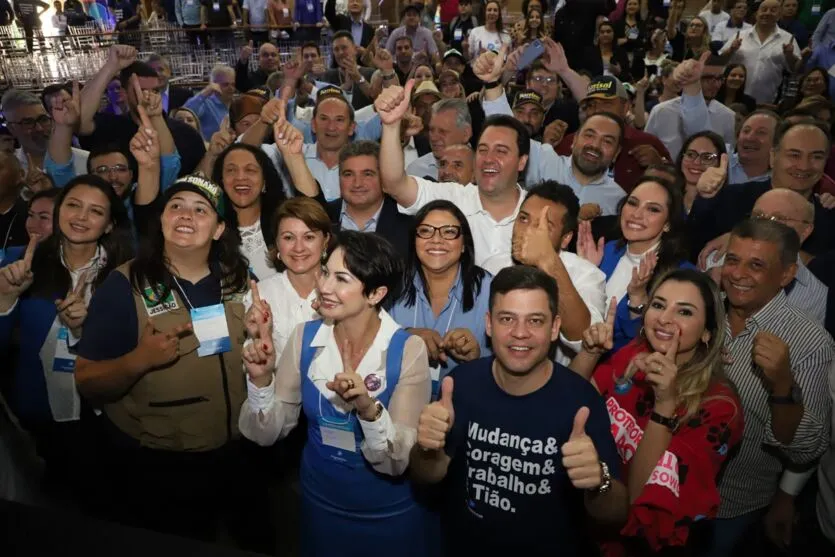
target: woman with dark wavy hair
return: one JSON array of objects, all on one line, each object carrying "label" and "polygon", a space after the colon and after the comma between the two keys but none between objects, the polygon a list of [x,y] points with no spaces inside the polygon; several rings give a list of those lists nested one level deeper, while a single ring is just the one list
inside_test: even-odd
[{"label": "woman with dark wavy hair", "polygon": [[689,214],[695,200],[698,195],[697,184],[700,177],[708,168],[720,166],[722,156],[727,154],[724,138],[712,131],[701,131],[685,139],[676,162],[676,167],[684,180],[684,203],[685,211]]},{"label": "woman with dark wavy hair", "polygon": [[244,494],[233,478],[243,477],[246,460],[239,444],[238,413],[247,393],[242,368],[242,345],[246,337],[243,299],[248,287],[249,274],[245,258],[240,254],[236,232],[226,222],[227,211],[221,186],[195,175],[178,179],[161,197],[163,210],[149,225],[136,260],[119,266],[96,291],[86,320],[75,373],[76,383],[81,394],[102,409],[106,432],[107,461],[97,469],[119,471],[99,479],[115,497],[108,515],[120,521],[160,531],[207,540],[215,539],[217,519],[228,509],[245,502],[240,497],[261,497],[255,493]]},{"label": "woman with dark wavy hair", "polygon": [[420,336],[426,344],[429,356],[433,383],[433,396],[437,395],[440,379],[462,362],[490,355],[485,328],[485,316],[487,312],[492,275],[475,264],[472,233],[466,218],[454,204],[445,200],[436,200],[426,205],[414,216],[404,276],[404,292],[390,312],[394,320],[411,333]]},{"label": "woman with dark wavy hair", "polygon": [[85,175],[71,180],[60,192],[55,202],[51,235],[44,240],[32,233],[27,250],[9,258],[0,272],[0,353],[10,348],[14,329],[19,329],[19,358],[14,372],[9,401],[15,414],[35,439],[38,452],[45,462],[45,488],[49,495],[80,497],[84,495],[77,487],[87,486],[88,466],[95,466],[89,450],[88,423],[81,424],[81,416],[93,418],[87,406],[83,406],[73,379],[77,343],[88,315],[87,305],[93,292],[97,290],[111,271],[132,257],[131,226],[125,207],[117,197],[111,185],[97,176]]},{"label": "woman with dark wavy hair", "polygon": [[641,179],[631,193],[622,201],[619,213],[621,238],[606,243],[603,237],[595,244],[588,221],[580,223],[577,246],[577,254],[600,267],[606,276],[606,293],[608,304],[615,303],[617,307],[614,342],[616,350],[623,346],[637,335],[640,324],[640,317],[648,298],[648,291],[655,277],[672,268],[685,267],[694,268],[688,261],[687,250],[684,243],[686,220],[681,190],[668,181],[657,177],[646,177]]},{"label": "woman with dark wavy hair", "polygon": [[222,152],[214,164],[211,181],[222,186],[225,206],[229,209],[226,218],[226,223],[232,232],[238,235],[241,245],[241,251],[246,257],[253,273],[260,281],[276,273],[276,269],[271,266],[269,253],[274,244],[275,238],[270,236],[271,225],[270,220],[275,211],[286,197],[282,181],[275,167],[264,152],[259,148],[241,143],[235,143]]}]

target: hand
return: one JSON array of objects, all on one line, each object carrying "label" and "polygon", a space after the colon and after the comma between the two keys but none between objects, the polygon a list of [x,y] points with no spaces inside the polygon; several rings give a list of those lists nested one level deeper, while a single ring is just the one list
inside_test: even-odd
[{"label": "hand", "polygon": [[442,340],[445,351],[457,361],[462,362],[474,360],[480,357],[480,347],[472,332],[468,329],[464,328],[459,328],[448,332]]},{"label": "hand", "polygon": [[219,85],[215,83],[210,83],[199,93],[204,97],[208,97],[212,95],[221,95],[222,93]]},{"label": "hand", "polygon": [[730,53],[734,53],[739,50],[742,44],[742,39],[740,36],[740,31],[738,31],[730,47]]},{"label": "hand", "polygon": [[441,384],[441,395],[439,400],[425,406],[419,418],[417,437],[417,443],[423,450],[440,450],[444,448],[446,437],[454,423],[453,390],[454,386],[453,377],[445,377]]},{"label": "hand", "polygon": [[636,159],[639,165],[645,168],[655,164],[661,164],[663,161],[662,157],[658,151],[650,144],[643,144],[635,147],[628,151],[628,154]]},{"label": "hand", "polygon": [[801,58],[804,62],[805,61],[809,59],[813,53],[813,48],[809,46],[808,46],[801,51]]},{"label": "hand", "polygon": [[254,339],[272,338],[273,321],[271,308],[268,302],[261,299],[256,280],[250,280],[252,303],[245,316],[245,325],[248,337]]},{"label": "hand", "polygon": [[415,137],[423,131],[423,122],[420,117],[408,110],[404,115],[402,123],[405,127],[404,133],[406,137]]},{"label": "hand", "polygon": [[139,167],[155,169],[160,165],[160,147],[157,135],[155,131],[148,120],[147,116],[142,113],[140,113],[141,124],[136,133],[131,140],[129,144],[130,151],[136,160]]},{"label": "hand", "polygon": [[352,81],[357,82],[362,78],[356,59],[353,57],[345,57],[337,60],[337,65],[350,77]]},{"label": "hand", "polygon": [[394,63],[392,55],[388,51],[383,48],[379,48],[375,53],[373,60],[374,65],[382,72],[389,75],[393,70],[393,65]]},{"label": "hand", "polygon": [[713,252],[717,252],[715,258],[721,258],[725,255],[730,237],[730,233],[726,233],[708,242],[700,252],[698,258],[698,265],[701,270],[707,270],[708,264],[708,260]]},{"label": "hand", "polygon": [[549,71],[556,72],[559,76],[569,71],[570,69],[564,50],[563,46],[550,38],[547,38],[542,41],[545,48],[545,52],[543,57],[543,61],[546,67]]},{"label": "hand", "polygon": [[645,70],[644,76],[637,82],[635,84],[636,93],[645,93],[649,86],[649,77],[647,72]]},{"label": "hand", "polygon": [[384,125],[392,125],[398,123],[403,117],[409,108],[410,101],[412,90],[414,86],[414,80],[409,80],[405,87],[393,86],[384,89],[377,98],[374,103],[375,108],[381,120]]},{"label": "hand", "polygon": [[81,328],[86,317],[87,313],[87,304],[85,300],[85,290],[92,271],[88,270],[81,275],[75,288],[71,288],[64,299],[59,299],[55,301],[56,309],[59,319],[76,337],[80,336]]},{"label": "hand", "polygon": [[319,77],[323,75],[327,70],[323,62],[319,61],[312,65],[311,72],[314,76]]},{"label": "hand", "polygon": [[551,145],[555,149],[562,141],[569,125],[565,121],[559,120],[555,120],[546,126],[543,132],[543,142]]},{"label": "hand", "polygon": [[304,137],[302,132],[282,117],[273,127],[275,145],[279,150],[285,160],[289,157],[302,155],[304,143]]},{"label": "hand", "polygon": [[657,352],[647,355],[640,355],[635,359],[636,365],[646,373],[647,381],[652,384],[655,395],[655,406],[658,413],[667,412],[673,414],[677,404],[677,392],[675,384],[678,368],[676,361],[679,345],[680,332],[677,326],[673,325],[672,337],[664,354]]},{"label": "hand", "polygon": [[587,221],[582,221],[578,223],[577,254],[598,267],[602,261],[605,242],[605,238],[601,236],[595,244],[591,229],[591,223]]},{"label": "hand", "polygon": [[55,97],[53,108],[53,119],[56,125],[74,128],[79,123],[81,113],[80,90],[77,82],[73,81],[72,97],[68,99],[60,96]]},{"label": "hand", "polygon": [[518,62],[526,47],[526,44],[517,48],[510,53],[504,67],[504,72],[516,72],[518,66]]},{"label": "hand", "polygon": [[721,190],[727,178],[728,160],[727,154],[722,154],[720,158],[720,165],[717,167],[710,167],[706,169],[699,178],[697,185],[697,190],[699,195],[704,198],[712,198]]},{"label": "hand", "polygon": [[442,41],[443,37],[442,31],[435,29],[432,34],[433,40],[437,43]]},{"label": "hand", "polygon": [[325,26],[325,23],[322,21],[320,21],[316,23],[316,27],[321,28]]},{"label": "hand", "polygon": [[755,334],[752,349],[753,363],[762,370],[764,378],[771,388],[783,394],[788,395],[793,381],[791,370],[789,346],[779,337],[766,331],[761,331]]},{"label": "hand", "polygon": [[771,542],[779,548],[783,550],[788,550],[792,540],[793,527],[795,522],[795,512],[794,497],[778,489],[773,499],[770,507],[764,518],[765,531],[766,535]]},{"label": "hand", "polygon": [[[136,100],[137,108],[137,112],[144,112],[147,129],[153,129],[149,119],[152,117],[160,117],[162,114],[162,99],[160,93],[154,90],[143,90],[140,85],[137,75],[132,75],[129,81],[129,89],[133,94]],[[218,91],[220,91],[219,86],[216,86]]]},{"label": "hand", "polygon": [[286,109],[284,101],[278,98],[272,98],[263,106],[260,115],[260,119],[265,125],[272,126],[280,120],[286,120]]},{"label": "hand", "polygon": [[823,208],[827,209],[831,209],[835,208],[835,198],[832,194],[826,193],[816,194],[817,199]]},{"label": "hand", "polygon": [[702,54],[698,60],[694,59],[689,59],[682,62],[676,67],[673,73],[673,79],[678,86],[683,88],[689,85],[692,85],[698,82],[700,83],[705,64],[711,53],[707,51]]},{"label": "hand", "polygon": [[618,76],[621,74],[621,70],[622,70],[619,64],[610,62],[609,66],[609,70],[612,75],[614,76]]},{"label": "hand", "polygon": [[339,395],[345,402],[352,403],[360,418],[366,421],[371,421],[375,417],[371,411],[375,411],[375,401],[370,396],[363,379],[354,369],[351,363],[352,349],[350,342],[346,340],[340,353],[342,358],[343,371],[336,374],[333,380],[326,383],[326,387]]},{"label": "hand", "polygon": [[295,87],[301,78],[304,72],[304,64],[297,59],[293,59],[286,62],[282,67],[284,82]]},{"label": "hand", "polygon": [[504,65],[504,61],[508,51],[508,45],[504,44],[499,53],[488,51],[480,54],[472,64],[473,72],[482,82],[487,83],[498,81],[503,73]]},{"label": "hand", "polygon": [[222,122],[220,130],[212,135],[208,151],[210,155],[216,158],[220,156],[230,145],[234,144],[237,138],[235,133],[230,127],[228,117],[227,115]]},{"label": "hand", "polygon": [[613,334],[618,302],[616,297],[611,298],[605,321],[601,323],[595,323],[583,332],[582,339],[582,351],[592,354],[603,354],[613,349]]},{"label": "hand", "polygon": [[367,51],[367,49],[359,45],[355,46],[357,56],[360,60],[361,59],[366,55]]},{"label": "hand", "polygon": [[114,74],[128,67],[137,60],[137,52],[135,48],[131,46],[121,45],[114,45],[110,47],[106,64],[112,69]]},{"label": "hand", "polygon": [[276,364],[276,354],[271,336],[266,338],[254,340],[252,342],[244,344],[242,351],[242,357],[244,362],[244,366],[249,376],[250,381],[257,387],[262,388],[267,386],[271,383]]},{"label": "hand", "polygon": [[638,267],[633,267],[631,279],[627,287],[627,293],[630,301],[647,298],[647,289],[649,282],[652,277],[658,262],[658,252],[654,250],[645,255],[641,260]]},{"label": "hand", "polygon": [[794,51],[791,37],[788,42],[782,46],[783,53],[786,58],[791,59],[794,55]]},{"label": "hand", "polygon": [[421,338],[425,342],[430,363],[447,362],[447,356],[444,350],[444,340],[437,331],[427,328],[409,328],[408,332]]},{"label": "hand", "polygon": [[601,208],[598,204],[594,203],[588,203],[581,205],[578,215],[578,218],[583,221],[590,221],[599,216],[601,216],[602,212]]},{"label": "hand", "polygon": [[557,254],[553,246],[549,235],[548,222],[549,207],[547,205],[542,209],[537,221],[529,223],[522,234],[517,235],[512,242],[512,254],[513,258],[523,264],[537,266],[551,261]]},{"label": "hand", "polygon": [[14,262],[4,267],[0,268],[0,296],[4,296],[15,300],[25,291],[31,286],[34,276],[31,270],[32,262],[35,251],[39,241],[39,236],[36,234],[32,234],[22,259]]},{"label": "hand", "polygon": [[575,416],[573,428],[569,440],[561,446],[563,465],[574,487],[585,490],[599,487],[602,482],[602,469],[597,451],[592,440],[585,432],[585,428],[590,412],[589,408],[584,406],[579,409]]},{"label": "hand", "polygon": [[167,332],[158,331],[149,319],[144,328],[137,347],[134,352],[146,371],[161,367],[176,360],[179,356],[179,336],[192,332],[192,324],[188,323],[177,327]]}]

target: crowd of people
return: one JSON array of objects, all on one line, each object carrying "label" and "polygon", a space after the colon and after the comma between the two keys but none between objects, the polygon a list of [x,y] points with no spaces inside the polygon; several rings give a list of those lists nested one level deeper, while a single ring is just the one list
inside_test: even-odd
[{"label": "crowd of people", "polygon": [[[403,556],[472,555],[515,551],[527,555],[826,555],[835,550],[835,343],[835,157],[833,153],[835,2],[816,0],[709,1],[697,15],[685,17],[685,0],[524,0],[516,20],[501,0],[405,4],[394,29],[370,27],[365,2],[244,0],[240,21],[248,36],[235,66],[216,65],[199,91],[179,85],[164,54],[141,59],[130,43],[110,46],[107,61],[93,78],[32,91],[8,89],[0,104],[0,356],[6,364],[0,387],[0,496],[167,533],[280,555],[309,556],[365,554],[382,542]],[[213,36],[236,24],[237,2],[176,0],[177,22]],[[275,34],[311,31],[294,35],[300,46],[282,61]],[[216,25],[188,18],[196,4],[229,20]],[[41,467],[21,453],[30,439]],[[328,52],[319,45],[320,28],[330,28]]]}]

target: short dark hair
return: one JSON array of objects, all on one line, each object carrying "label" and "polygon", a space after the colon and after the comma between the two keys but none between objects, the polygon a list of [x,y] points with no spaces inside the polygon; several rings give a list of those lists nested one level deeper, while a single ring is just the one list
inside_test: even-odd
[{"label": "short dark hair", "polygon": [[144,62],[138,61],[131,64],[119,72],[119,79],[120,83],[124,89],[128,89],[131,76],[136,75],[139,77],[159,77],[157,72],[148,64]]},{"label": "short dark hair", "polygon": [[532,197],[539,197],[565,207],[565,213],[563,217],[563,233],[572,232],[576,232],[580,205],[576,195],[571,187],[560,183],[554,180],[547,180],[541,182],[530,189],[527,193],[526,200]]},{"label": "short dark hair", "polygon": [[47,112],[50,112],[51,108],[48,103],[47,99],[63,90],[68,92],[68,93],[72,94],[72,84],[70,83],[51,84],[44,88],[41,94],[41,100]]},{"label": "short dark hair", "polygon": [[799,127],[811,127],[821,131],[826,141],[827,146],[826,149],[827,155],[831,148],[831,140],[830,133],[825,124],[817,119],[811,122],[806,121],[796,122],[782,122],[775,133],[773,146],[775,150],[779,150],[782,142],[787,133],[793,129]]},{"label": "short dark hair", "polygon": [[731,231],[731,237],[735,237],[771,243],[777,246],[780,256],[780,261],[784,267],[796,262],[800,248],[800,238],[794,229],[784,224],[772,220],[751,218],[738,223]]},{"label": "short dark hair", "polygon": [[411,47],[412,45],[413,47],[413,42],[412,38],[407,35],[402,35],[395,40],[394,46],[396,47],[398,42],[404,41],[404,40],[409,42]]},{"label": "short dark hair", "polygon": [[599,112],[587,117],[586,121],[581,126],[577,133],[579,134],[580,130],[584,129],[591,119],[597,117],[605,117],[616,123],[619,129],[619,133],[618,146],[620,147],[623,145],[625,133],[625,122],[621,117],[613,113],[603,111],[605,112]]},{"label": "short dark hair", "polygon": [[536,267],[525,265],[514,265],[503,269],[493,278],[490,291],[489,310],[493,312],[496,296],[506,294],[514,290],[542,290],[547,294],[552,318],[558,316],[558,285],[554,278]]},{"label": "short dark hair", "polygon": [[527,128],[518,120],[512,116],[503,114],[489,116],[484,121],[479,139],[489,127],[501,127],[510,129],[516,131],[517,137],[517,146],[520,157],[524,155],[529,155],[530,149],[530,136]]},{"label": "short dark hair", "polygon": [[356,141],[350,142],[342,148],[339,154],[339,164],[340,168],[345,161],[351,158],[362,156],[373,156],[379,163],[379,157],[380,147],[378,142],[365,140]]},{"label": "short dark hair", "polygon": [[705,131],[698,132],[686,138],[679,152],[676,162],[676,173],[680,173],[683,160],[686,152],[692,143],[699,138],[704,138],[710,141],[720,156],[727,153],[726,145],[724,139],[716,133],[709,130],[703,130]]},{"label": "short dark hair", "polygon": [[114,153],[119,153],[123,155],[128,162],[128,165],[135,178],[138,176],[137,171],[137,167],[135,159],[130,152],[125,153],[119,145],[112,142],[102,143],[94,144],[90,150],[87,160],[87,172],[92,175],[94,172],[93,160],[98,157]]},{"label": "short dark hair", "polygon": [[[744,117],[741,123],[739,130],[741,131],[742,128],[748,120],[758,115],[763,115],[773,119],[775,122],[775,129],[779,128],[782,122],[781,117],[775,112],[771,110],[765,109],[756,109]],[[776,138],[776,132],[775,135]]]},{"label": "short dark hair", "polygon": [[342,30],[335,32],[331,39],[331,43],[332,43],[341,38],[345,38],[349,40],[352,44],[356,44],[355,43],[353,36],[351,32],[346,30]]},{"label": "short dark hair", "polygon": [[463,4],[472,4],[472,0],[459,0],[458,4],[460,5]]},{"label": "short dark hair", "polygon": [[301,47],[300,52],[303,53],[305,49],[311,48],[315,49],[318,55],[321,55],[321,50],[317,42],[309,41],[304,43]]},{"label": "short dark hair", "polygon": [[50,199],[54,201],[62,190],[59,188],[52,187],[52,188],[36,192],[28,201],[27,207],[31,209],[32,205],[37,201],[41,199]]},{"label": "short dark hair", "polygon": [[376,233],[367,233],[352,231],[341,231],[328,255],[329,258],[338,247],[343,249],[345,265],[348,270],[363,283],[363,295],[368,296],[377,289],[381,287],[387,287],[387,293],[378,306],[388,299],[394,300],[398,298],[402,281],[403,263],[390,242]]}]

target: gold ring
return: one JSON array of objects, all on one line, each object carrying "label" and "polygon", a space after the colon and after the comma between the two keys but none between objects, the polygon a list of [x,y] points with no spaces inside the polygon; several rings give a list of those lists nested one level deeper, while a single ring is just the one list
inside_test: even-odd
[{"label": "gold ring", "polygon": [[348,382],[348,388],[349,390],[354,388],[354,381],[351,379],[349,379]]}]

